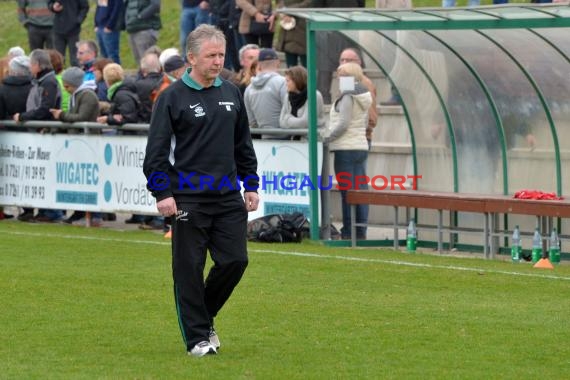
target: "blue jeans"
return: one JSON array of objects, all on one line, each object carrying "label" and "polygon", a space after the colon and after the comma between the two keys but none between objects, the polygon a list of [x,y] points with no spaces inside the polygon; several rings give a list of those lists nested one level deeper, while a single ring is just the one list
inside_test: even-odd
[{"label": "blue jeans", "polygon": [[120,31],[113,31],[109,33],[104,32],[103,28],[98,28],[96,35],[100,49],[101,55],[102,57],[111,59],[114,63],[121,64],[120,60],[119,51],[120,35]]},{"label": "blue jeans", "polygon": [[[344,176],[343,179],[351,179],[351,189],[356,189],[356,185],[355,176],[366,175],[366,168],[368,151],[352,150],[341,150],[334,152],[334,171],[338,175],[343,172],[350,173],[351,177]],[[351,236],[351,209],[346,200],[347,190],[341,190],[342,210],[342,215],[343,225],[341,229],[341,237],[348,240]],[[356,205],[356,223],[367,223],[368,219],[369,205]],[[356,227],[357,239],[366,239],[366,227]],[[368,189],[368,185],[360,184],[358,189]],[[346,182],[341,185],[346,187]]]},{"label": "blue jeans", "polygon": [[[456,0],[442,0],[442,7],[455,7],[456,5]],[[468,5],[469,7],[478,6],[480,5],[480,0],[468,0]]]},{"label": "blue jeans", "polygon": [[198,26],[203,23],[210,24],[210,18],[208,10],[203,10],[198,6],[194,7],[183,7],[181,12],[180,21],[180,43],[182,55],[184,58],[186,55],[186,41],[188,34],[194,30]]}]

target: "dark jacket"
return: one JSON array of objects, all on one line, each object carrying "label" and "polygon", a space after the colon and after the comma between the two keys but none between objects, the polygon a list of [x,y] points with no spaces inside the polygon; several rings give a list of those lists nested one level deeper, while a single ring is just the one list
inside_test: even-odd
[{"label": "dark jacket", "polygon": [[[48,0],[48,7],[54,14],[54,26],[53,30],[55,34],[66,35],[78,34],[80,32],[81,26],[87,15],[89,10],[89,5],[88,0]],[[53,8],[56,2],[61,4],[64,8],[59,12],[55,12]]]},{"label": "dark jacket", "polygon": [[160,0],[125,0],[125,25],[127,33],[134,33],[139,31],[152,29],[157,30],[161,29],[160,8]]},{"label": "dark jacket", "polygon": [[[150,125],[143,171],[148,178],[159,172],[166,173],[170,176],[170,186],[158,188],[148,187],[158,201],[174,195],[176,201],[205,202],[218,202],[225,199],[235,199],[241,196],[239,190],[231,186],[235,185],[237,176],[247,181],[246,190],[256,189],[258,185],[257,171],[257,161],[250,134],[245,106],[238,89],[226,80],[217,80],[213,86],[199,89],[190,79],[186,72],[183,77],[165,89],[157,101]],[[212,179],[212,186],[200,186],[200,180],[204,175]],[[174,163],[169,162],[172,146],[172,135],[177,142],[173,148]],[[179,174],[184,175],[182,180]]]},{"label": "dark jacket", "polygon": [[[111,107],[108,113],[107,124],[112,125],[120,125],[128,123],[135,123],[139,122],[139,100],[134,83],[127,82],[120,85],[114,93],[111,99]],[[121,114],[123,118],[121,122],[117,122],[111,115]]]},{"label": "dark jacket", "polygon": [[152,97],[153,91],[157,90],[160,86],[163,80],[164,73],[150,73],[145,77],[141,77],[135,81],[136,91],[139,98],[141,107],[140,122],[146,123],[150,122],[153,105],[153,101]]},{"label": "dark jacket", "polygon": [[32,79],[32,87],[27,98],[26,105],[26,112],[19,114],[19,121],[36,120],[53,120],[53,117],[49,109],[60,108],[61,102],[61,95],[60,88],[53,70],[44,70],[38,74],[37,79]]},{"label": "dark jacket", "polygon": [[26,111],[26,103],[28,95],[32,86],[32,78],[28,76],[9,76],[4,78],[1,86],[0,84],[0,120],[11,119],[12,116],[17,113],[21,113]]},{"label": "dark jacket", "polygon": [[124,17],[123,8],[124,7],[123,0],[108,0],[107,6],[97,5],[95,12],[94,21],[94,25],[99,28],[107,28],[114,31],[119,30],[122,23],[121,17],[125,18]]}]

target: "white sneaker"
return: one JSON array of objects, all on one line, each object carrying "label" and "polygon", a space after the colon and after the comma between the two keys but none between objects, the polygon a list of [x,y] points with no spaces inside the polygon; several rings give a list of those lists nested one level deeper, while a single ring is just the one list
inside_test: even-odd
[{"label": "white sneaker", "polygon": [[210,344],[214,346],[217,349],[215,350],[219,350],[220,346],[220,341],[218,336],[216,332],[213,327],[210,329],[209,336],[209,340]]},{"label": "white sneaker", "polygon": [[208,341],[202,341],[198,343],[188,352],[188,354],[193,356],[200,357],[204,356],[208,354],[217,354],[217,351],[215,347]]}]

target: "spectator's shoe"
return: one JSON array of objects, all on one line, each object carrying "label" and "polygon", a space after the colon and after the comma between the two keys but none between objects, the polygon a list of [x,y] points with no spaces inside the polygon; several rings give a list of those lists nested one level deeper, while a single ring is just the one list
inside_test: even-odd
[{"label": "spectator's shoe", "polygon": [[[100,218],[91,218],[90,227],[101,227],[102,225],[102,219]],[[86,218],[82,218],[72,222],[72,225],[75,226],[83,226],[83,227],[87,226],[87,223]]]},{"label": "spectator's shoe", "polygon": [[80,220],[83,218],[84,218],[85,214],[83,211],[75,211],[71,216],[63,220],[63,223],[69,224],[73,224],[73,222]]},{"label": "spectator's shoe", "polygon": [[200,357],[211,354],[217,354],[217,350],[216,349],[209,341],[202,341],[198,343],[188,352],[188,354],[193,356]]},{"label": "spectator's shoe", "polygon": [[220,341],[218,336],[214,328],[212,326],[209,333],[209,340],[210,344],[214,346],[216,350],[219,350],[220,346]]},{"label": "spectator's shoe", "polygon": [[104,220],[102,221],[116,221],[116,214],[114,213],[103,213],[102,219]]},{"label": "spectator's shoe", "polygon": [[24,212],[17,217],[18,220],[24,222],[34,222],[35,220],[33,212]]},{"label": "spectator's shoe", "polygon": [[139,225],[139,229],[146,230],[163,230],[164,228],[164,223],[165,222],[154,219],[151,220],[143,223]]}]

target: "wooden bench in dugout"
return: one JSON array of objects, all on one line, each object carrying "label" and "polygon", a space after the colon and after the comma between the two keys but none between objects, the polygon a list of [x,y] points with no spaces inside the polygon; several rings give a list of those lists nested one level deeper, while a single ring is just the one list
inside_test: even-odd
[{"label": "wooden bench in dugout", "polygon": [[[406,227],[398,223],[398,207],[438,210],[437,237],[438,253],[443,250],[443,235],[444,231],[455,233],[462,231],[473,231],[473,229],[462,229],[443,225],[443,211],[480,213],[484,215],[483,228],[474,231],[482,231],[482,242],[485,258],[493,258],[498,248],[498,239],[507,232],[498,231],[498,215],[503,214],[532,215],[537,217],[537,225],[541,227],[541,233],[549,232],[552,227],[552,218],[570,218],[570,202],[563,200],[554,201],[517,199],[507,196],[437,192],[410,190],[393,190],[381,191],[359,190],[349,190],[347,194],[347,202],[351,205],[352,239],[352,246],[356,247],[356,238],[355,205],[362,204],[392,206],[394,210],[394,219],[392,225],[394,229],[394,248],[399,249],[398,230]],[[428,227],[419,225],[420,228]]]}]

